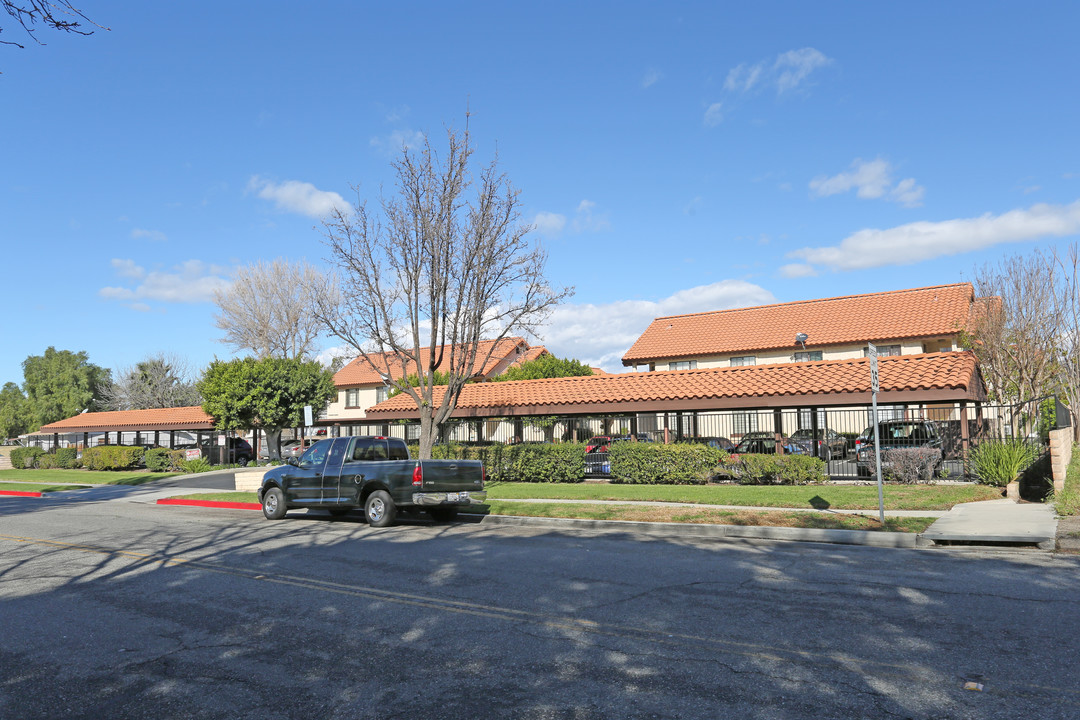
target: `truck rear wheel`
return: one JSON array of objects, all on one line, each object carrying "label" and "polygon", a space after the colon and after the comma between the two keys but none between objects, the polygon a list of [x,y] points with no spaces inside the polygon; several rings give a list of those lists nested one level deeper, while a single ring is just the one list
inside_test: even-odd
[{"label": "truck rear wheel", "polygon": [[389,494],[382,490],[376,490],[369,495],[365,503],[365,513],[368,523],[371,527],[385,527],[393,524],[396,514],[396,508]]}]

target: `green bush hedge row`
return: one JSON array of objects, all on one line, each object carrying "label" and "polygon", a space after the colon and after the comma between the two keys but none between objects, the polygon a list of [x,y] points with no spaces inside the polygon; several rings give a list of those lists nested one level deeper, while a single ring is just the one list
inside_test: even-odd
[{"label": "green bush hedge row", "polygon": [[749,454],[727,460],[720,465],[719,474],[735,479],[741,484],[765,484],[800,485],[826,482],[826,463],[818,458],[802,455],[779,455]]},{"label": "green bush hedge row", "polygon": [[[585,445],[578,443],[504,445],[500,444],[467,446],[452,443],[435,445],[432,454],[434,459],[465,459],[480,460],[484,465],[488,481],[499,482],[580,482],[584,480],[585,464]],[[418,445],[409,445],[410,457],[418,457]]]},{"label": "green bush hedge row", "polygon": [[620,442],[612,444],[609,454],[612,482],[632,484],[702,484],[709,481],[716,469],[729,455],[721,449],[699,444],[675,444],[667,445],[656,443]]},{"label": "green bush hedge row", "polygon": [[104,445],[87,448],[83,451],[82,460],[83,466],[91,470],[125,470],[137,467],[143,456],[144,450],[141,446]]},{"label": "green bush hedge row", "polygon": [[10,453],[10,459],[13,467],[17,469],[29,469],[35,467],[38,458],[46,453],[40,448],[31,446],[29,447],[18,447],[13,449]]}]

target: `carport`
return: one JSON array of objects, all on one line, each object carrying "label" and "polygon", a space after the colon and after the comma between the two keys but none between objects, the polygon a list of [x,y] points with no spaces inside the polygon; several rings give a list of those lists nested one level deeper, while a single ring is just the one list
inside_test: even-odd
[{"label": "carport", "polygon": [[[198,406],[172,408],[95,412],[86,412],[43,426],[29,437],[49,438],[53,448],[60,447],[62,436],[68,446],[87,447],[91,446],[91,436],[102,436],[97,444],[123,444],[123,435],[134,433],[134,440],[128,444],[137,445],[150,444],[172,448],[176,445],[176,432],[195,433],[197,444],[215,432],[212,418]],[[167,444],[161,441],[167,437]]]}]

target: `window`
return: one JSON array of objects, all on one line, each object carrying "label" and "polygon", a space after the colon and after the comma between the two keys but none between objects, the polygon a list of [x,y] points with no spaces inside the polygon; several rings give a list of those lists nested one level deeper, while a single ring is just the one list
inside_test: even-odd
[{"label": "window", "polygon": [[[901,349],[900,345],[876,345],[877,356],[897,356],[901,354]],[[869,353],[868,348],[863,348],[864,356],[865,358]]]},{"label": "window", "polygon": [[689,361],[669,362],[669,370],[688,370],[697,368],[697,360],[693,360]]},{"label": "window", "polygon": [[804,352],[796,352],[794,356],[794,361],[797,362],[821,361],[823,359],[822,355],[822,351],[806,351]]},{"label": "window", "polygon": [[376,388],[376,403],[384,402],[387,398],[389,389],[386,385]]},{"label": "window", "polygon": [[345,406],[351,408],[359,406],[359,390],[354,388],[345,390],[346,399]]},{"label": "window", "polygon": [[734,367],[739,366],[752,366],[756,365],[756,356],[742,356],[740,357],[732,357],[730,360],[730,366]]},{"label": "window", "polygon": [[[812,420],[811,411],[809,408],[799,409],[798,420],[798,429],[812,429]],[[826,425],[824,409],[818,409],[817,413],[818,415],[817,422],[819,433],[825,429]]]}]

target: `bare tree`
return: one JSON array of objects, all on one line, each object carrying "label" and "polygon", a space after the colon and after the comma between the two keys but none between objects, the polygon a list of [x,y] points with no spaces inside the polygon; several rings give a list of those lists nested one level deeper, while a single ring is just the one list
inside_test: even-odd
[{"label": "bare tree", "polygon": [[[519,193],[498,169],[497,156],[473,180],[468,167],[473,153],[467,117],[463,134],[447,129],[448,150],[441,159],[427,138],[417,153],[405,148],[394,165],[397,194],[380,197],[379,212],[371,213],[359,198],[353,211],[336,210],[324,224],[324,237],[341,277],[340,294],[321,292],[316,314],[334,334],[358,351],[366,363],[380,374],[386,384],[396,386],[416,403],[420,418],[420,458],[429,458],[440,425],[453,413],[463,385],[487,362],[496,343],[489,344],[481,357],[480,342],[522,333],[534,335],[552,308],[573,293],[573,288],[550,288],[544,276],[546,253],[527,236],[531,226],[520,224]],[[436,386],[436,370],[449,377],[445,385]],[[414,371],[419,381],[414,387],[403,378]]]},{"label": "bare tree", "polygon": [[1051,393],[1055,389],[1058,333],[1060,318],[1057,297],[1057,276],[1054,259],[1036,249],[1031,255],[1008,257],[995,266],[987,265],[975,273],[975,289],[983,301],[970,329],[974,340],[972,348],[979,360],[992,397],[1001,402],[1019,403],[1035,399]]},{"label": "bare tree", "polygon": [[292,263],[279,258],[271,263],[260,261],[237,271],[228,290],[215,292],[214,299],[220,312],[216,317],[216,326],[226,332],[222,341],[237,350],[251,350],[259,360],[269,357],[309,359],[315,349],[315,342],[323,328],[314,312],[314,292],[333,293],[333,288],[323,273],[305,262]]},{"label": "bare tree", "polygon": [[1056,293],[1057,305],[1057,314],[1060,324],[1058,334],[1058,350],[1057,359],[1060,385],[1065,394],[1071,412],[1074,440],[1080,440],[1080,252],[1075,241],[1063,255],[1055,251],[1054,258],[1058,270],[1059,280]]},{"label": "bare tree", "polygon": [[[0,0],[0,5],[7,14],[16,20],[25,32],[38,44],[44,44],[36,35],[36,26],[39,22],[46,27],[61,31],[85,36],[93,34],[94,30],[86,30],[80,21],[85,21],[100,29],[110,30],[90,20],[68,0]],[[13,45],[20,48],[25,47],[14,40],[0,40],[0,44]]]},{"label": "bare tree", "polygon": [[121,410],[184,407],[202,404],[202,398],[195,386],[195,379],[186,361],[176,356],[159,353],[148,357],[132,367],[121,369],[114,380],[103,392],[103,399],[110,409]]}]

